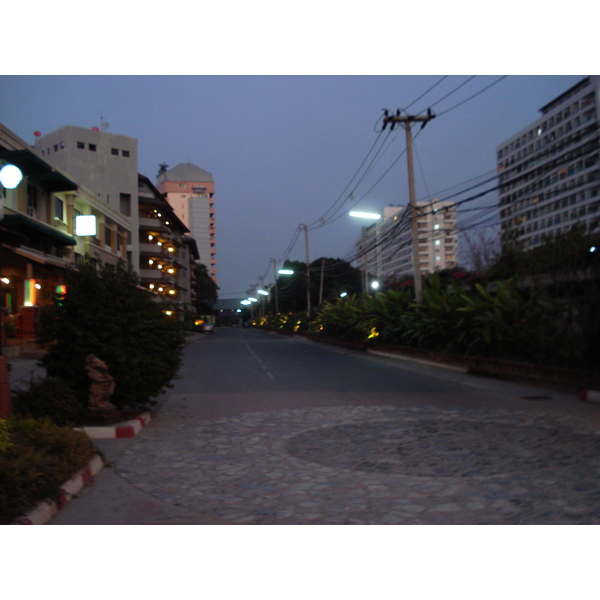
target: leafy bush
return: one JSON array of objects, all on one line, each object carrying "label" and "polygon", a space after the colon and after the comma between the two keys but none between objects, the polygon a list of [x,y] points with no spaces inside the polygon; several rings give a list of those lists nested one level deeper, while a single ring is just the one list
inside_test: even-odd
[{"label": "leafy bush", "polygon": [[564,319],[560,319],[560,307],[550,301],[545,290],[538,285],[526,293],[518,289],[516,277],[503,281],[496,281],[486,288],[478,282],[468,288],[456,281],[443,282],[437,274],[426,279],[420,304],[413,301],[411,289],[392,290],[367,297],[351,296],[326,305],[317,316],[313,324],[321,334],[354,341],[374,341],[447,353],[516,359],[553,364],[566,364],[580,360],[580,352],[573,352],[573,345],[566,343],[568,339]]},{"label": "leafy bush", "polygon": [[44,499],[58,500],[60,495],[60,486],[86,465],[96,452],[94,445],[84,432],[76,431],[69,427],[58,427],[48,419],[27,419],[12,417],[7,423],[11,445],[0,454],[0,524],[8,524]]},{"label": "leafy bush", "polygon": [[75,393],[68,383],[58,378],[47,377],[43,379],[32,382],[29,389],[19,391],[13,395],[13,409],[15,414],[26,417],[37,418],[47,417],[58,426],[77,424],[81,423],[85,413],[85,403]]},{"label": "leafy bush", "polygon": [[53,306],[42,314],[42,333],[40,341],[48,344],[48,351],[41,361],[49,376],[59,378],[69,383],[78,397],[87,403],[90,383],[85,368],[86,357],[92,353],[105,362],[116,384],[116,389],[110,401],[119,408],[128,407],[133,409],[146,407],[176,375],[180,365],[186,335],[182,324],[166,317],[160,304],[156,303],[148,291],[140,287],[137,275],[120,264],[116,266],[104,265],[99,270],[89,261],[68,274],[66,295],[56,297]]},{"label": "leafy bush", "polygon": [[10,448],[12,445],[9,439],[10,431],[7,420],[3,419],[0,419],[0,455]]}]

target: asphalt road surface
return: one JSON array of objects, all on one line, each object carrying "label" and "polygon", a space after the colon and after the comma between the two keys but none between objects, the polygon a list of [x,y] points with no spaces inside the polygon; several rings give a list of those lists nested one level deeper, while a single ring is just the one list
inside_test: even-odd
[{"label": "asphalt road surface", "polygon": [[406,359],[393,359],[251,329],[219,328],[214,335],[198,336],[188,345],[179,377],[161,402],[157,417],[135,439],[102,441],[98,445],[111,461],[94,482],[53,519],[54,524],[600,524],[600,407],[580,402],[574,393],[472,376],[458,370],[438,367]]}]

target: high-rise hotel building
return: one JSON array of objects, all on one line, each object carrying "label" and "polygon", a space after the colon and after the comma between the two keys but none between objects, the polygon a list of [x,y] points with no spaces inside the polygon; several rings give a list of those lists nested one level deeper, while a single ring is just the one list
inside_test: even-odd
[{"label": "high-rise hotel building", "polygon": [[600,152],[598,123],[600,76],[588,76],[540,109],[541,117],[497,147],[497,165],[499,177],[499,203],[501,223],[501,239],[503,247],[512,241],[521,243],[524,249],[531,249],[542,244],[544,239],[565,233],[576,224],[583,226],[589,234],[600,231]]},{"label": "high-rise hotel building", "polygon": [[157,178],[157,188],[165,197],[180,220],[189,228],[191,236],[195,239],[200,257],[199,262],[205,265],[209,274],[216,283],[217,278],[216,255],[214,192],[215,186],[212,174],[189,162],[180,164],[169,170],[167,165],[161,165]]}]

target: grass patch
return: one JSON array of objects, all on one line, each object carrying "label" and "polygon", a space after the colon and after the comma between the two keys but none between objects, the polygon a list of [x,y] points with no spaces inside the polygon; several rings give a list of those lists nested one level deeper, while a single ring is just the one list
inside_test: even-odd
[{"label": "grass patch", "polygon": [[55,501],[59,499],[61,485],[87,465],[97,451],[93,443],[84,432],[76,431],[67,426],[57,426],[48,418],[36,419],[32,418],[12,417],[5,421],[0,421],[1,442],[0,447],[0,524],[8,524],[34,507],[41,501],[47,499]]}]

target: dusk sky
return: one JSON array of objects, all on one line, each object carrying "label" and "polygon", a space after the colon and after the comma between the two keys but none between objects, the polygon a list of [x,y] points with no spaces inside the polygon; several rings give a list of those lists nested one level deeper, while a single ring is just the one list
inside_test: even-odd
[{"label": "dusk sky", "polygon": [[[387,205],[407,205],[408,189],[404,129],[380,134],[383,108],[419,114],[431,107],[436,117],[421,132],[415,127],[415,175],[418,200],[442,198],[494,176],[496,147],[539,116],[539,109],[586,75],[501,77],[501,73],[487,76],[402,75],[398,76],[253,76],[237,75],[207,76],[0,76],[0,122],[32,145],[36,129],[45,134],[67,124],[85,127],[99,127],[102,119],[109,124],[108,131],[138,138],[139,172],[154,181],[161,162],[173,167],[186,160],[212,173],[215,181],[218,283],[221,297],[242,296],[265,275],[265,285],[273,281],[269,258],[305,260],[304,235],[289,249],[299,224],[308,224],[310,261],[321,257],[350,258],[362,224],[346,214],[353,208],[379,212]],[[494,216],[495,192],[463,207],[486,207],[490,210],[459,212],[458,224],[470,226]],[[453,199],[459,200],[495,185],[490,182]],[[318,227],[321,217],[326,216],[326,225]]]}]

